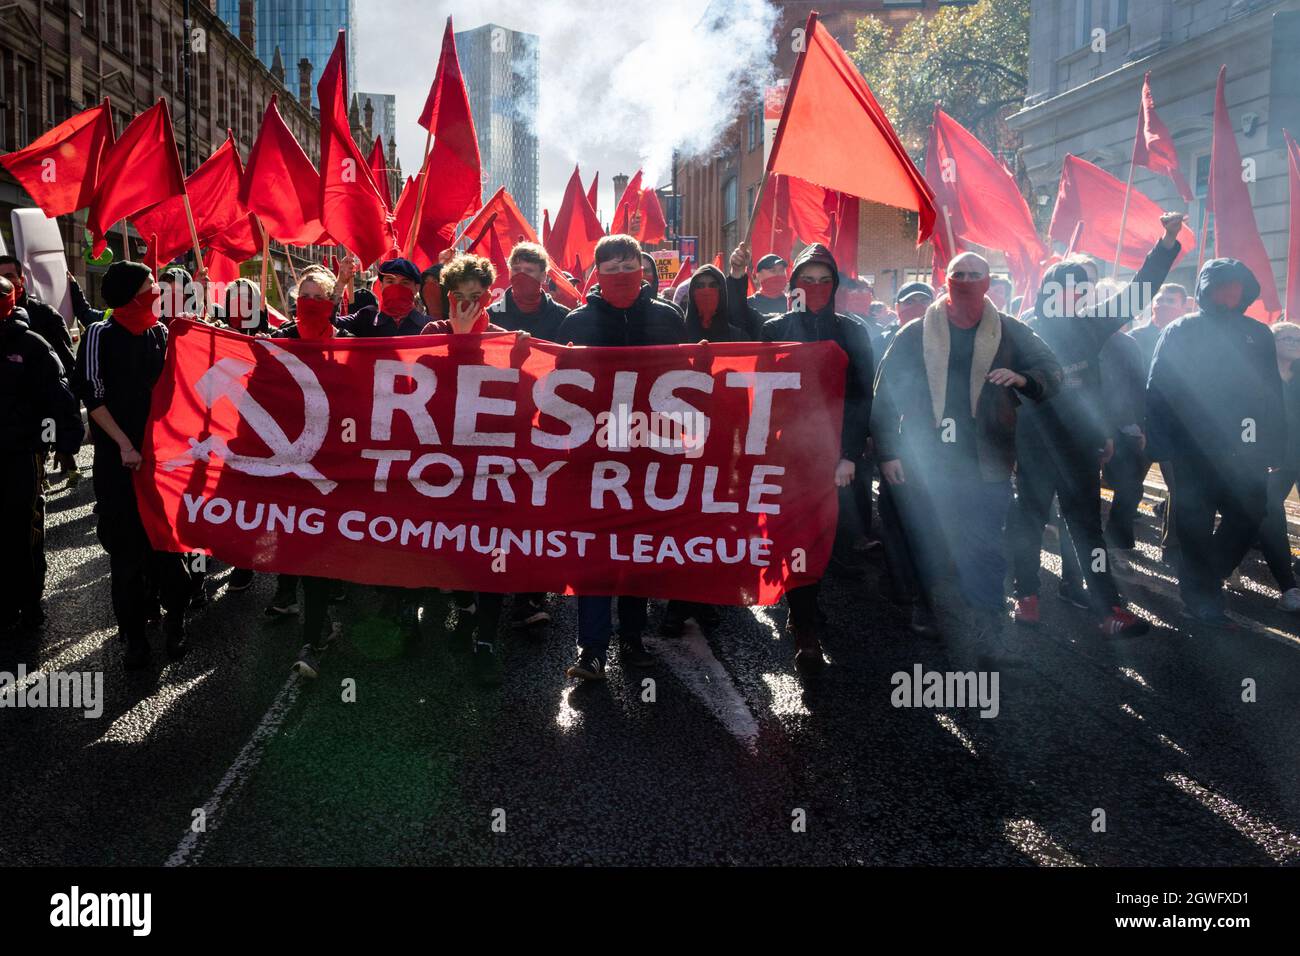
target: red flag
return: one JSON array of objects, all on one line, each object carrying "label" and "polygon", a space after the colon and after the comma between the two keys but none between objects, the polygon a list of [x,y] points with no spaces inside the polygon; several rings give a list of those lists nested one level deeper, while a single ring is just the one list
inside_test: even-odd
[{"label": "red flag", "polygon": [[[184,182],[189,199],[199,242],[206,243],[211,237],[225,232],[249,214],[238,198],[242,182],[243,168],[232,133],[228,131],[227,139]],[[174,196],[134,216],[131,221],[142,236],[156,234],[155,254],[163,261],[169,261],[192,246],[192,239],[182,197]]]},{"label": "red flag", "polygon": [[498,189],[483,207],[479,209],[464,230],[465,235],[477,237],[484,227],[489,225],[504,250],[508,253],[519,241],[536,242],[536,234],[518,208],[513,198],[503,187]]},{"label": "red flag", "polygon": [[391,212],[393,208],[393,203],[387,169],[387,163],[382,140],[382,136],[377,136],[368,159],[368,162],[374,181],[387,209]]},{"label": "red flag", "polygon": [[752,258],[755,263],[770,252],[790,261],[796,240],[806,244],[830,242],[830,221],[827,210],[828,190],[796,177],[775,174],[770,176],[754,219],[751,235]]},{"label": "red flag", "polygon": [[722,255],[723,254],[719,253],[715,255],[713,262],[714,267],[722,271],[724,270],[723,264],[723,260]]},{"label": "red flag", "polygon": [[436,78],[420,124],[434,131],[434,144],[426,163],[425,175],[427,184],[421,207],[416,213],[417,235],[413,254],[424,263],[435,262],[440,252],[450,246],[454,238],[457,223],[474,212],[481,204],[481,164],[476,134],[457,55],[451,20],[448,16]]},{"label": "red flag", "polygon": [[256,216],[249,214],[236,221],[231,227],[224,232],[210,237],[207,241],[211,246],[237,262],[243,262],[261,253],[264,244],[261,224]]},{"label": "red flag", "polygon": [[495,228],[489,228],[487,235],[487,255],[495,269],[497,276],[491,288],[504,290],[510,286],[510,269],[508,263],[507,254],[499,240],[499,234]]},{"label": "red flag", "polygon": [[1251,270],[1261,287],[1261,296],[1246,314],[1270,323],[1282,309],[1270,260],[1259,233],[1249,191],[1242,175],[1242,162],[1226,105],[1225,90],[1226,66],[1221,68],[1217,82],[1207,207],[1214,217],[1214,257],[1238,259]]},{"label": "red flag", "polygon": [[560,209],[554,222],[546,248],[553,262],[562,270],[569,271],[579,278],[594,261],[593,250],[596,243],[603,235],[603,231],[582,189],[579,171],[576,167],[568,183]]},{"label": "red flag", "polygon": [[1287,147],[1289,178],[1289,213],[1286,317],[1288,321],[1300,321],[1300,148],[1288,132],[1283,131]]},{"label": "red flag", "polygon": [[419,183],[418,177],[408,177],[394,208],[394,229],[399,245],[404,248],[413,216],[415,203],[417,198]]},{"label": "red flag", "polygon": [[317,89],[320,111],[321,141],[321,220],[324,227],[336,241],[354,253],[365,266],[386,256],[394,244],[388,210],[375,182],[369,165],[352,138],[348,116],[348,105],[345,32],[340,29],[334,50],[322,73]]},{"label": "red flag", "polygon": [[114,127],[109,101],[106,97],[101,104],[78,114],[45,133],[24,149],[0,157],[0,165],[10,172],[46,216],[54,218],[89,206],[94,195],[104,154],[114,143]]},{"label": "red flag", "polygon": [[[642,244],[655,244],[663,241],[666,233],[666,223],[657,194],[652,188],[642,188],[642,171],[638,170],[626,186],[615,212],[612,232],[632,234]],[[642,218],[636,233],[631,233],[631,220],[638,212]]]},{"label": "red flag", "polygon": [[277,105],[277,95],[273,94],[266,108],[258,136],[251,150],[239,199],[251,212],[256,213],[272,238],[289,245],[309,245],[328,242],[328,236],[320,220],[320,176],[280,116]]},{"label": "red flag", "polygon": [[207,267],[210,281],[216,283],[231,283],[240,277],[239,263],[215,248],[210,248],[205,257],[205,266]]},{"label": "red flag", "polygon": [[858,257],[861,201],[856,197],[844,194],[828,193],[828,199],[832,199],[835,205],[834,226],[831,243],[831,250],[841,274],[856,278],[858,274],[857,265]]},{"label": "red flag", "polygon": [[[1053,242],[1068,243],[1079,223],[1084,223],[1073,249],[1109,261],[1114,259],[1127,184],[1092,164],[1067,153],[1063,166],[1056,203],[1049,229],[1049,237]],[[1165,235],[1160,220],[1163,209],[1135,188],[1131,195],[1119,263],[1133,270],[1140,268],[1148,251]],[[1183,253],[1195,247],[1195,235],[1184,223],[1179,236]]]},{"label": "red flag", "polygon": [[593,211],[598,211],[598,194],[599,172],[597,171],[587,192],[587,200]]},{"label": "red flag", "polygon": [[936,106],[929,137],[925,165],[927,182],[933,193],[940,220],[934,234],[936,269],[940,274],[957,250],[948,249],[948,231],[943,219],[946,211],[957,246],[972,243],[1005,253],[1018,286],[1024,284],[1047,252],[1041,240],[1025,199],[1011,174],[976,137]]},{"label": "red flag", "polygon": [[544,209],[544,214],[542,238],[542,243],[544,246],[549,242],[551,230],[549,211],[550,210]]},{"label": "red flag", "polygon": [[99,181],[89,209],[86,226],[95,237],[96,256],[103,250],[107,233],[117,222],[170,197],[184,194],[184,178],[174,140],[170,112],[165,100],[160,99],[155,105],[139,115],[128,125],[121,138],[106,151],[101,164]]},{"label": "red flag", "polygon": [[1154,101],[1150,86],[1150,71],[1144,75],[1141,106],[1132,159],[1133,166],[1142,166],[1173,180],[1183,201],[1192,202],[1194,195],[1182,174],[1173,139],[1168,129],[1156,112]]},{"label": "red flag", "polygon": [[668,291],[672,291],[679,287],[683,282],[688,280],[694,271],[693,260],[689,255],[682,264]]},{"label": "red flag", "polygon": [[887,117],[850,59],[812,13],[804,33],[806,45],[796,64],[767,168],[768,174],[782,173],[873,202],[915,211],[919,214],[918,244],[926,239],[934,228],[936,213],[930,189],[904,149]]}]

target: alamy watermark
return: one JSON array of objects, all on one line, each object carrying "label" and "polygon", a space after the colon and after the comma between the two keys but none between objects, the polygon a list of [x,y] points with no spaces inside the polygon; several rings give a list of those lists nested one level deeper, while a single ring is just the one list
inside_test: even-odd
[{"label": "alamy watermark", "polygon": [[894,689],[891,695],[891,704],[896,708],[959,709],[979,707],[980,718],[995,718],[999,712],[999,673],[984,671],[949,672],[925,671],[922,664],[915,663],[911,672],[899,671],[890,676]]},{"label": "alamy watermark", "polygon": [[56,708],[81,709],[86,718],[97,719],[103,714],[103,672],[36,672],[29,682],[26,664],[19,663],[16,674],[0,670],[0,708]]}]

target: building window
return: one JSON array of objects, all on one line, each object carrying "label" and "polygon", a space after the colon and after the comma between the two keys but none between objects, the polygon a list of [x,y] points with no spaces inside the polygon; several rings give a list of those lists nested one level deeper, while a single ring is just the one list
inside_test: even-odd
[{"label": "building window", "polygon": [[1085,47],[1090,45],[1092,41],[1092,31],[1094,26],[1093,13],[1093,0],[1076,0],[1076,47]]},{"label": "building window", "polygon": [[100,31],[99,24],[100,4],[100,0],[83,0],[84,4],[84,12],[83,27],[84,31],[92,36],[98,36]]},{"label": "building window", "polygon": [[755,108],[749,113],[749,130],[748,151],[753,152],[762,141],[762,110]]},{"label": "building window", "polygon": [[12,67],[13,57],[9,50],[0,49],[0,149],[10,149],[10,139],[8,130],[10,117],[9,98],[10,83],[9,78]]},{"label": "building window", "polygon": [[173,64],[173,48],[169,40],[171,35],[164,29],[162,33],[162,64],[163,84],[166,89],[174,89],[171,85],[175,76]]},{"label": "building window", "polygon": [[747,216],[753,216],[755,198],[755,187],[751,186],[747,190],[745,211]]},{"label": "building window", "polygon": [[29,99],[32,91],[31,66],[19,58],[15,58],[15,81],[13,91],[13,101],[15,109],[15,143],[18,148],[25,147],[30,141],[30,111],[31,103]]},{"label": "building window", "polygon": [[723,187],[723,224],[735,223],[737,217],[738,187],[737,178],[733,175],[725,181]]},{"label": "building window", "polygon": [[61,78],[55,74],[48,74],[47,79],[46,126],[53,127],[64,120],[64,98]]}]

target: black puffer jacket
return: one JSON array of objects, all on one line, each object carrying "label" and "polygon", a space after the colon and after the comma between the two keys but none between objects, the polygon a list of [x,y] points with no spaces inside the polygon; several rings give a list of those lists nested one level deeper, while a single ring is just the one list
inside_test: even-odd
[{"label": "black puffer jacket", "polygon": [[628,309],[616,309],[601,296],[600,286],[596,286],[587,296],[586,304],[571,311],[560,326],[557,340],[561,343],[571,343],[575,345],[606,347],[678,344],[688,341],[683,316],[677,307],[659,297],[649,284],[643,284],[638,297]]},{"label": "black puffer jacket", "polygon": [[75,361],[70,333],[64,319],[54,308],[31,295],[27,294],[16,304],[28,314],[27,324],[32,331],[44,338],[57,357],[66,374],[70,374]]},{"label": "black puffer jacket", "polygon": [[[1147,452],[1155,461],[1184,460],[1222,475],[1256,473],[1269,466],[1281,466],[1286,458],[1285,417],[1282,382],[1277,366],[1275,340],[1267,326],[1243,314],[1260,293],[1260,285],[1246,265],[1234,259],[1217,259],[1206,262],[1198,278],[1196,295],[1199,311],[1179,318],[1167,326],[1158,342],[1147,385]],[[1231,282],[1241,282],[1242,296],[1237,308],[1228,309],[1213,302],[1214,289]]]},{"label": "black puffer jacket", "polygon": [[0,319],[0,454],[31,454],[41,451],[46,445],[43,436],[47,419],[54,422],[53,444],[57,451],[73,454],[80,446],[84,430],[80,416],[80,407],[57,357],[46,340],[30,329],[25,311],[16,308],[7,319]]},{"label": "black puffer jacket", "polygon": [[[872,410],[874,355],[869,331],[864,323],[853,317],[835,313],[833,295],[830,304],[818,312],[792,311],[770,319],[762,326],[761,335],[763,342],[806,342],[835,341],[848,357],[846,380],[841,455],[854,461],[864,453],[869,435]],[[795,262],[790,281],[793,286],[802,268],[815,263],[831,268],[834,289],[838,289],[840,280],[837,264],[828,249],[819,243],[805,248]]]},{"label": "black puffer jacket", "polygon": [[516,301],[512,289],[507,289],[497,307],[489,309],[489,319],[492,324],[509,331],[524,331],[534,338],[550,342],[558,342],[559,328],[570,312],[544,291],[538,310],[532,313],[524,312]]}]

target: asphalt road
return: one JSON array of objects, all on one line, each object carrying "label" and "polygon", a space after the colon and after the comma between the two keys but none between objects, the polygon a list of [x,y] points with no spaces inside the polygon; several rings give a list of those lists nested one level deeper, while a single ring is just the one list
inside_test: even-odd
[{"label": "asphalt road", "polygon": [[[1145,638],[1103,638],[1083,613],[1055,599],[1055,558],[1048,552],[1041,629],[1008,629],[994,644],[960,632],[940,640],[917,639],[878,590],[883,564],[869,560],[865,582],[831,581],[823,592],[829,669],[812,683],[794,676],[783,608],[728,608],[712,635],[649,641],[657,666],[630,672],[613,657],[605,685],[575,687],[562,673],[574,653],[575,604],[553,596],[551,634],[504,636],[505,684],[491,691],[474,684],[469,661],[447,637],[448,598],[431,595],[419,638],[405,637],[381,617],[373,593],[356,586],[339,610],[344,635],[314,683],[289,674],[301,638],[296,624],[264,619],[274,579],[260,574],[250,591],[228,594],[224,567],[208,577],[212,601],[190,619],[195,648],[181,663],[166,664],[155,632],[156,667],[124,673],[109,602],[107,561],[95,538],[90,481],[48,497],[49,623],[39,637],[0,639],[0,671],[102,671],[105,709],[98,719],[67,709],[0,709],[0,864],[753,864],[1294,865],[1300,857],[1300,619],[1272,607],[1278,593],[1257,555],[1245,567],[1249,588],[1228,598],[1242,627],[1234,632],[1185,630],[1169,571],[1157,562],[1146,507],[1140,548],[1123,579],[1128,597],[1158,627]],[[977,709],[895,708],[892,673],[987,669],[999,677],[998,716],[982,719]],[[1257,699],[1241,699],[1249,678]]]}]

